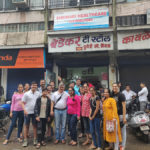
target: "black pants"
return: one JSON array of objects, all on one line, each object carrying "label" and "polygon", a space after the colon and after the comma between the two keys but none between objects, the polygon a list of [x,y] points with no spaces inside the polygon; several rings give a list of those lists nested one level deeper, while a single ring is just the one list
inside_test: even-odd
[{"label": "black pants", "polygon": [[40,120],[41,121],[37,122],[37,138],[39,143],[43,141],[44,141],[45,134],[46,130],[46,126],[47,120],[46,118],[40,118]]},{"label": "black pants", "polygon": [[80,120],[81,122],[81,133],[84,134],[84,125],[83,118],[82,116]]}]

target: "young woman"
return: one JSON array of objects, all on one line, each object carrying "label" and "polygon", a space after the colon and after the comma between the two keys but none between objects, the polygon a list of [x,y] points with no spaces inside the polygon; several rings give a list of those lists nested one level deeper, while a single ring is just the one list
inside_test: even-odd
[{"label": "young woman", "polygon": [[83,100],[81,100],[82,102],[82,106],[81,110],[82,114],[81,115],[83,118],[84,125],[86,137],[86,141],[82,144],[83,146],[89,144],[90,142],[89,136],[90,134],[90,128],[89,121],[90,107],[90,102],[91,94],[89,92],[89,88],[87,83],[84,83],[83,87],[84,91],[84,94],[81,99]]},{"label": "young woman", "polygon": [[77,120],[81,119],[80,118],[80,101],[79,96],[75,95],[75,91],[74,89],[70,87],[68,90],[70,96],[68,98],[67,102],[68,112],[67,110],[68,118],[68,125],[70,133],[71,139],[70,145],[75,146],[73,145],[77,145]]},{"label": "young woman", "polygon": [[19,142],[23,142],[22,141],[20,137],[20,135],[22,132],[24,117],[23,109],[21,103],[22,98],[24,94],[23,91],[23,86],[24,85],[20,84],[18,86],[18,92],[15,92],[12,97],[12,101],[10,113],[11,121],[10,128],[9,126],[8,133],[6,139],[3,143],[4,145],[8,144],[8,142],[9,140],[14,127],[16,124],[17,118],[18,120],[18,130],[17,137]]},{"label": "young woman", "polygon": [[[108,141],[110,145],[107,149],[106,147],[105,150],[109,150],[111,149],[118,150],[119,144],[122,140],[120,127],[119,118],[117,111],[117,108],[115,99],[111,98],[110,97],[110,91],[108,89],[104,89],[104,93],[105,99],[103,103],[103,113],[104,117],[103,126],[103,132],[104,140]],[[108,121],[112,123],[114,123],[114,131],[110,132],[106,127],[106,126],[108,122]],[[112,143],[114,143],[114,149],[112,144]]]},{"label": "young woman", "polygon": [[[96,149],[97,147],[97,150],[102,150],[101,147],[101,143],[100,128],[100,123],[102,116],[100,114],[100,97],[96,95],[96,91],[94,87],[91,87],[90,90],[91,95],[90,102],[90,113],[89,117],[90,121],[90,131],[92,136],[93,142],[93,143],[90,147],[90,149]],[[97,141],[95,140],[97,139]],[[97,135],[97,138],[96,137]]]},{"label": "young woman", "polygon": [[[81,128],[81,132],[78,137],[81,138],[84,136],[84,127],[83,118],[80,114],[80,122]],[[79,89],[80,97],[79,95],[81,107],[82,107],[82,101],[81,100],[83,99],[81,99],[84,94],[84,91],[82,85]]]}]

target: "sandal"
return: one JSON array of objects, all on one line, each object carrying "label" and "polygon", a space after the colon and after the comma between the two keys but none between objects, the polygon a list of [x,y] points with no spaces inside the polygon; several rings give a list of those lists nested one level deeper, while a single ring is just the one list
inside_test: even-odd
[{"label": "sandal", "polygon": [[72,139],[71,142],[70,141],[69,145],[72,145],[73,141]]},{"label": "sandal", "polygon": [[96,148],[92,143],[88,149],[90,150],[91,149],[96,149]]},{"label": "sandal", "polygon": [[54,144],[58,144],[59,142],[59,140],[55,140]]},{"label": "sandal", "polygon": [[5,140],[3,143],[3,145],[7,145],[8,144],[8,140]]},{"label": "sandal", "polygon": [[66,144],[66,141],[64,140],[62,140],[62,144]]},{"label": "sandal", "polygon": [[83,137],[83,133],[80,133],[78,137],[78,138],[82,138]]},{"label": "sandal", "polygon": [[37,150],[38,149],[42,146],[41,145],[39,142],[36,146]]},{"label": "sandal", "polygon": [[87,140],[81,145],[84,146],[90,144],[90,142],[91,141]]},{"label": "sandal", "polygon": [[46,146],[46,143],[43,141],[41,142],[42,146]]},{"label": "sandal", "polygon": [[22,143],[24,141],[20,138],[19,138],[16,140],[20,143]]}]

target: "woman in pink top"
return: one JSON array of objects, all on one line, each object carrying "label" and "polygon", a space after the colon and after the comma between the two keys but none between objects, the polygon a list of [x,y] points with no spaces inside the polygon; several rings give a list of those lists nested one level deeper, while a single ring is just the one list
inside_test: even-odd
[{"label": "woman in pink top", "polygon": [[10,137],[14,127],[16,124],[17,118],[18,120],[18,130],[17,137],[19,142],[22,142],[21,138],[20,140],[20,135],[22,131],[24,118],[23,107],[22,109],[21,101],[24,94],[23,91],[23,86],[24,85],[20,84],[18,86],[18,92],[15,92],[12,97],[12,101],[10,113],[11,122],[10,126],[8,130],[8,133],[6,139],[3,144],[5,145],[8,144],[8,141]]},{"label": "woman in pink top", "polygon": [[70,132],[71,140],[70,145],[75,146],[73,145],[77,145],[77,120],[81,119],[80,118],[80,101],[79,96],[75,95],[75,90],[73,88],[69,88],[68,91],[70,96],[68,97],[67,104],[68,112],[67,110],[68,118],[68,129]]},{"label": "woman in pink top", "polygon": [[82,101],[82,107],[81,112],[82,112],[81,116],[83,117],[84,127],[86,135],[86,139],[87,137],[86,141],[81,145],[85,145],[89,144],[90,140],[89,141],[90,128],[89,121],[90,107],[90,102],[91,94],[89,92],[89,88],[87,83],[84,83],[83,87],[84,91],[84,94],[81,99]]}]

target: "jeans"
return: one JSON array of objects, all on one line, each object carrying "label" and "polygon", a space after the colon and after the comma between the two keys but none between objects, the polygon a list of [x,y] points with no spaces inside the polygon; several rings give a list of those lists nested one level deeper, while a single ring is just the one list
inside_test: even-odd
[{"label": "jeans", "polygon": [[140,111],[145,111],[147,103],[148,102],[143,102],[145,101],[141,102],[140,103]]},{"label": "jeans", "polygon": [[81,124],[81,133],[84,134],[84,126],[83,117],[80,118]]},{"label": "jeans", "polygon": [[65,139],[66,125],[67,113],[67,109],[65,110],[60,110],[56,109],[54,110],[55,124],[55,129],[56,127],[55,132],[56,140],[64,140]]},{"label": "jeans", "polygon": [[76,141],[77,141],[77,115],[76,114],[70,115],[72,114],[68,114],[68,127],[70,132],[71,140]]},{"label": "jeans", "polygon": [[90,125],[89,118],[87,117],[83,117],[84,127],[86,135],[87,134],[91,133],[90,132]]},{"label": "jeans", "polygon": [[[92,120],[90,120],[90,130],[94,144],[95,147],[99,147],[100,149],[101,145],[101,141],[100,128],[100,118],[95,118]],[[96,139],[96,135],[97,137],[97,142]]]},{"label": "jeans", "polygon": [[24,112],[22,111],[14,111],[13,110],[12,115],[13,113],[10,126],[8,130],[8,133],[6,138],[8,141],[10,137],[14,127],[15,127],[17,120],[18,118],[18,129],[17,138],[20,138],[20,135],[22,131],[24,119]]},{"label": "jeans", "polygon": [[41,121],[37,122],[37,138],[39,143],[43,141],[44,141],[45,134],[46,130],[47,119],[45,118],[40,118],[40,120]]}]

